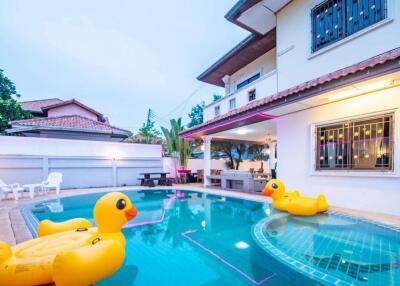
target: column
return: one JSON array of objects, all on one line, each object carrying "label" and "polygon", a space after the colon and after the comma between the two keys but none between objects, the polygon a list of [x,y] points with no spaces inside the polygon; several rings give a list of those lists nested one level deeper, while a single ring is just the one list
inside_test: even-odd
[{"label": "column", "polygon": [[203,138],[204,150],[204,185],[205,187],[210,185],[210,181],[207,177],[211,175],[211,141],[212,137],[208,136],[204,136]]},{"label": "column", "polygon": [[229,75],[225,75],[222,79],[223,83],[224,81],[225,89],[225,94],[227,97],[230,93],[231,95],[230,86],[230,77]]},{"label": "column", "polygon": [[269,145],[270,154],[269,155],[269,164],[270,170],[275,169],[276,157],[275,159],[276,147],[277,141],[273,139]]}]

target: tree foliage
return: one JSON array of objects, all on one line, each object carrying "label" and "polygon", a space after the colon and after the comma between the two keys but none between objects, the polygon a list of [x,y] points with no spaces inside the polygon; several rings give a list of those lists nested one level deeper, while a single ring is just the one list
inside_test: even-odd
[{"label": "tree foliage", "polygon": [[14,84],[9,78],[5,76],[2,69],[0,69],[0,98],[4,100],[13,99],[13,95],[14,96],[18,98],[20,97],[20,94],[18,94],[16,88]]},{"label": "tree foliage", "polygon": [[21,106],[12,96],[20,97],[13,82],[8,78],[4,75],[3,70],[0,69],[0,133],[3,133],[5,129],[7,129],[9,122],[15,120],[28,119],[32,117],[31,113],[24,110]]},{"label": "tree foliage", "polygon": [[215,102],[221,99],[222,97],[222,95],[214,94],[213,95],[213,100],[211,101]]},{"label": "tree foliage", "polygon": [[243,154],[245,154],[247,150],[247,145],[242,143],[222,142],[214,142],[211,144],[212,152],[221,152],[225,154],[228,158],[228,160],[227,164],[230,169],[234,169],[238,170],[240,164],[243,160],[242,159]]},{"label": "tree foliage", "polygon": [[188,129],[192,127],[200,124],[203,123],[203,111],[205,106],[205,102],[203,100],[201,103],[196,105],[192,107],[191,111],[188,115],[190,119],[190,121],[188,125]]},{"label": "tree foliage", "polygon": [[254,160],[259,161],[261,162],[260,171],[263,172],[263,159],[265,155],[263,154],[263,150],[265,146],[261,145],[250,145],[248,149],[248,153],[253,155],[254,156]]}]

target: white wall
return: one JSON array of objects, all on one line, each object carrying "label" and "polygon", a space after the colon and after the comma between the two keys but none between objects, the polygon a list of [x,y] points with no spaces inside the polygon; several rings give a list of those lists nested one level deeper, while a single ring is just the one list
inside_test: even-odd
[{"label": "white wall", "polygon": [[274,48],[261,56],[252,62],[236,72],[230,76],[230,90],[229,94],[236,92],[236,86],[243,81],[254,75],[258,73],[262,76],[271,72],[276,69],[276,49]]},{"label": "white wall", "polygon": [[[228,95],[221,99],[220,101],[207,105],[204,110],[204,120],[206,121],[215,118],[214,107],[220,105],[220,115],[224,114],[230,111],[229,106],[229,102],[232,98],[236,98],[236,108],[242,107],[249,103],[248,100],[248,92],[251,90],[256,89],[256,100],[263,98],[276,93],[277,89],[276,66],[276,50],[272,49],[238,71],[231,75],[230,80]],[[241,82],[258,73],[262,74],[260,78],[240,90],[236,90],[236,86]]]},{"label": "white wall", "polygon": [[[390,22],[386,21],[385,25],[378,24],[379,28],[373,30],[358,37],[350,36],[351,40],[339,45],[323,54],[310,58],[311,52],[311,35],[310,12],[313,7],[323,0],[294,0],[278,13],[277,22],[277,64],[279,84],[279,90],[283,90],[328,73],[351,65],[372,57],[400,46],[400,2],[396,0],[386,0],[389,4],[389,18],[394,20]],[[292,49],[281,55],[286,50],[292,48]],[[369,29],[367,28],[360,33]]]},{"label": "white wall", "polygon": [[57,139],[9,136],[0,136],[0,154],[27,155],[66,156],[103,156],[111,158],[130,157],[147,157],[160,158],[162,152],[161,145],[137,144],[114,142],[85,141],[79,140]]},{"label": "white wall", "polygon": [[160,172],[163,168],[160,145],[152,145],[106,142],[99,142],[76,140],[69,140],[0,136],[0,178],[7,183],[18,183],[22,184],[39,183],[46,178],[50,172],[59,172],[63,173],[62,189],[75,188],[100,187],[128,185],[136,185],[140,183],[138,179],[141,172]]},{"label": "white wall", "polygon": [[[319,193],[326,194],[328,201],[331,205],[349,208],[400,215],[400,180],[399,176],[385,177],[381,175],[373,176],[349,176],[344,173],[340,176],[328,175],[313,175],[312,146],[311,126],[324,121],[339,120],[349,117],[390,110],[400,108],[400,87],[390,89],[341,101],[294,113],[274,119],[277,123],[278,155],[278,177],[286,183],[289,191],[297,188],[305,195],[314,196]],[[395,139],[395,168],[399,172],[400,154],[400,128],[398,115],[397,120]]]}]

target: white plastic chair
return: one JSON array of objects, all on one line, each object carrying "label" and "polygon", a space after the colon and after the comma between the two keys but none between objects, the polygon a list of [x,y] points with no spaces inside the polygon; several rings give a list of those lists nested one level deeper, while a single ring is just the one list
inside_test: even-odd
[{"label": "white plastic chair", "polygon": [[44,192],[46,192],[50,190],[51,189],[55,189],[57,196],[60,192],[60,186],[62,182],[62,173],[57,172],[53,172],[49,174],[47,180],[42,182],[42,187]]},{"label": "white plastic chair", "polygon": [[19,197],[19,193],[24,191],[24,188],[20,187],[21,186],[17,183],[9,185],[8,185],[3,181],[0,178],[0,200],[3,195],[6,199],[8,198],[8,194],[13,194],[15,200],[18,201]]}]

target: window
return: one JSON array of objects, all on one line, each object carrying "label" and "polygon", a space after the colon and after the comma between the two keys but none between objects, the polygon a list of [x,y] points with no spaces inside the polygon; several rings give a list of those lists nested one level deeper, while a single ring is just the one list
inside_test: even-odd
[{"label": "window", "polygon": [[382,20],[387,17],[387,9],[386,0],[329,0],[324,2],[312,9],[311,15],[312,19],[312,52],[316,51],[337,41],[357,32]]},{"label": "window", "polygon": [[214,115],[217,116],[220,114],[220,106],[218,105],[219,106],[215,106],[214,109]]},{"label": "window", "polygon": [[243,81],[238,84],[237,85],[237,90],[238,90],[244,87],[254,81],[260,78],[260,73],[258,73],[249,78]]},{"label": "window", "polygon": [[229,100],[229,109],[233,109],[236,108],[236,100],[237,99],[233,98]]},{"label": "window", "polygon": [[316,127],[316,170],[370,170],[374,171],[381,170],[393,171],[393,114],[387,114],[381,116],[341,122],[323,126]]},{"label": "window", "polygon": [[256,98],[256,91],[255,89],[248,92],[248,100],[249,102],[255,100]]}]

